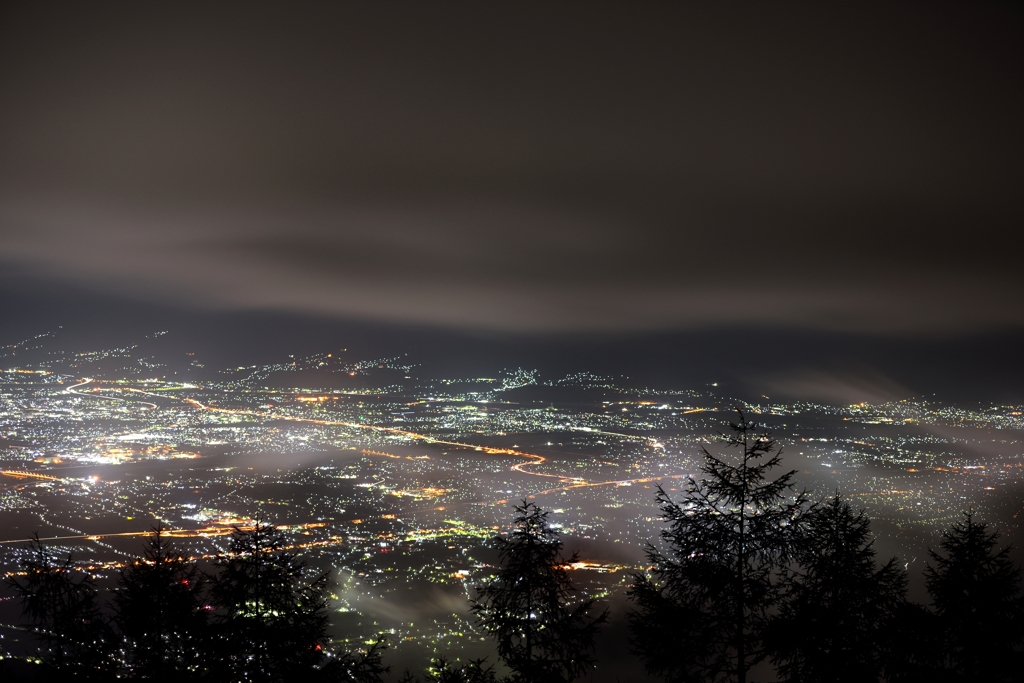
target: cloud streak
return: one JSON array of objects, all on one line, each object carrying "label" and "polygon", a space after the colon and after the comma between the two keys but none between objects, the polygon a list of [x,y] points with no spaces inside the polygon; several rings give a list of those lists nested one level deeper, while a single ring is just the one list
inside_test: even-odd
[{"label": "cloud streak", "polygon": [[584,15],[566,10],[504,14],[478,10],[294,8],[222,5],[167,13],[130,6],[98,11],[6,9],[0,75],[7,102],[0,114],[0,238],[0,261],[8,270],[148,300],[212,309],[265,309],[463,328],[538,332],[691,329],[734,323],[889,334],[963,332],[1022,326],[1024,285],[1006,258],[1023,246],[1019,203],[1022,101],[1016,82],[1021,48],[1011,37],[1020,17],[990,9],[937,11],[926,20],[897,11],[880,23],[878,10],[780,10],[761,16],[597,6]]}]

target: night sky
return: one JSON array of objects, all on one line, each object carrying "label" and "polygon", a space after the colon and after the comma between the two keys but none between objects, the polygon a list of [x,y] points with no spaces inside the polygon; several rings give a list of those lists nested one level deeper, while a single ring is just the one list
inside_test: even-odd
[{"label": "night sky", "polygon": [[[595,363],[606,340],[618,340],[640,355],[653,338],[652,358],[687,364],[669,349],[691,348],[724,368],[750,351],[773,373],[802,359],[877,373],[893,393],[926,389],[936,373],[1012,395],[1022,374],[1015,353],[1024,337],[1022,145],[1021,10],[1012,4],[748,5],[681,8],[673,4],[262,4],[5,3],[0,13],[0,344],[53,324],[134,319],[246,320],[236,332],[287,319],[303,330],[374,329],[370,340],[401,330],[407,338],[514,339],[557,354],[584,337]],[[913,377],[890,378],[916,360]]]}]

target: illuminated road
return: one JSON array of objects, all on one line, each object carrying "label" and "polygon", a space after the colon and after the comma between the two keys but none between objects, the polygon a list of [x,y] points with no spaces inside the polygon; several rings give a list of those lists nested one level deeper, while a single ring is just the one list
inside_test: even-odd
[{"label": "illuminated road", "polygon": [[56,477],[51,476],[38,473],[19,470],[5,470],[0,471],[0,475],[11,477],[18,479],[24,479],[29,478],[48,481],[61,481],[61,479]]},{"label": "illuminated road", "polygon": [[[526,475],[556,479],[573,487],[580,486],[603,486],[617,482],[590,482],[578,477],[537,472],[525,468],[546,462],[548,458],[539,455],[511,449],[490,447],[441,439],[432,436],[396,428],[340,421],[298,417],[284,414],[262,413],[256,411],[224,408],[209,406],[189,397],[183,400],[203,410],[270,419],[276,419],[330,426],[342,426],[355,429],[375,431],[398,435],[428,443],[444,445],[473,450],[495,455],[504,455],[526,459],[510,467],[511,470]],[[580,429],[584,431],[645,440],[657,449],[662,446],[646,437],[587,429]]]},{"label": "illuminated road", "polygon": [[[114,401],[125,402],[129,402],[128,400],[120,397],[112,397],[106,396],[92,392],[80,392],[74,390],[77,388],[93,382],[92,378],[86,378],[81,382],[66,388],[63,393],[76,395],[84,397]],[[151,402],[136,400],[135,402],[147,405],[154,409],[158,408],[157,404]],[[130,391],[135,391],[139,393],[147,393],[134,389],[127,389]]]},{"label": "illuminated road", "polygon": [[690,475],[664,475],[660,476],[631,479],[617,480],[612,480],[600,482],[582,482],[556,488],[549,489],[537,492],[535,495],[544,495],[552,493],[574,489],[583,488],[609,486],[628,486],[639,483],[647,483],[669,479],[681,479]]},{"label": "illuminated road", "polygon": [[[522,458],[523,462],[510,466],[512,471],[533,476],[555,479],[566,485],[545,489],[529,497],[542,496],[576,488],[603,486],[624,486],[668,479],[679,479],[685,476],[681,474],[602,481],[592,481],[579,477],[535,471],[527,468],[545,463],[548,459],[540,455],[461,441],[454,441],[395,427],[385,427],[341,420],[327,420],[275,413],[261,413],[257,411],[214,407],[193,398],[178,398],[203,411],[258,418],[264,420],[283,420],[311,424],[381,432],[441,445],[446,445],[492,455]],[[656,450],[664,446],[652,438],[636,434],[625,434],[583,427],[577,430],[643,440]],[[77,391],[75,389],[90,383],[92,379],[87,379],[81,383],[70,387],[64,391],[84,396],[114,400],[126,400]],[[129,388],[126,390],[149,395],[153,395],[140,389]],[[157,404],[139,400],[156,408]],[[373,455],[390,455],[372,451]]]},{"label": "illuminated road", "polygon": [[[173,538],[194,538],[201,537],[205,538],[231,535],[235,528],[252,529],[253,520],[235,520],[239,523],[224,524],[196,529],[176,529],[164,528],[163,532],[165,536]],[[137,537],[152,536],[153,529],[143,531],[121,532],[97,534],[83,534],[42,537],[38,540],[46,542],[61,540],[87,540],[94,541],[102,539],[125,537]],[[286,525],[279,528],[283,530],[293,530],[319,528],[326,526],[324,522],[313,522],[299,525]],[[2,540],[0,544],[22,543],[31,542],[33,538]]]},{"label": "illuminated road", "polygon": [[526,461],[512,466],[511,470],[527,475],[550,478],[567,483],[587,483],[581,478],[530,471],[524,468],[531,465],[540,465],[548,460],[543,456],[510,449],[490,447],[441,439],[432,436],[401,429],[376,425],[369,425],[344,421],[297,417],[285,414],[265,413],[249,410],[221,408],[207,405],[191,398],[184,398],[183,400],[205,411],[217,412],[269,419],[283,420],[329,426],[342,426],[354,429],[383,432],[429,443],[469,449],[494,455],[504,455],[526,459]]},{"label": "illuminated road", "polygon": [[[524,459],[524,461],[511,466],[511,470],[521,474],[558,480],[569,488],[613,485],[621,481],[591,482],[579,477],[539,472],[527,468],[543,464],[548,460],[545,456],[506,448],[499,448],[442,439],[432,436],[398,428],[336,420],[299,417],[287,414],[259,412],[252,410],[226,408],[207,405],[195,399],[174,397],[205,411],[267,419],[282,420],[327,426],[340,426],[353,429],[382,432],[434,444],[472,450],[492,455],[501,455]],[[662,448],[661,444],[648,437],[611,432],[581,427],[578,431],[605,434],[644,441],[655,448]],[[80,383],[67,388],[64,392],[88,397],[125,401],[127,399],[110,397],[74,390],[93,381],[86,379]],[[135,388],[124,388],[124,390],[147,395],[154,394]],[[156,408],[156,403],[138,401]],[[550,490],[564,490],[565,487]]]}]

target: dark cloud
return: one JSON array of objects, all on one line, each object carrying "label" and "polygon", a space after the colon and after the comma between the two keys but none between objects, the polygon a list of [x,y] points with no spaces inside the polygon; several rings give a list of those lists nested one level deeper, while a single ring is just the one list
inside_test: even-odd
[{"label": "dark cloud", "polygon": [[0,38],[0,262],[28,275],[185,306],[279,310],[471,328],[568,331],[676,329],[742,323],[895,333],[1019,328],[1024,320],[1024,283],[1012,261],[1021,248],[1020,14],[1008,6],[786,6],[704,9],[590,3],[553,7],[268,5],[218,3],[168,6],[5,5]]}]

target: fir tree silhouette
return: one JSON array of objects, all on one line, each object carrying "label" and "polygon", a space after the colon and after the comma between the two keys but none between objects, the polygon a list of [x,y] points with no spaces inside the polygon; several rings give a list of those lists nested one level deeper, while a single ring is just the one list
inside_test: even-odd
[{"label": "fir tree silhouette", "polygon": [[653,567],[650,575],[636,574],[629,593],[636,606],[630,614],[633,649],[642,657],[648,672],[672,682],[705,681],[729,681],[746,682],[749,670],[768,656],[761,640],[780,595],[781,572],[797,551],[804,514],[810,505],[805,493],[790,495],[795,470],[769,480],[769,473],[781,464],[775,442],[756,424],[737,410],[738,417],[726,439],[726,445],[739,451],[737,461],[726,461],[705,450],[701,481],[690,479],[685,499],[678,504],[659,486],[657,497],[667,528],[661,532],[665,552],[649,545],[648,558]]},{"label": "fir tree silhouette", "polygon": [[422,679],[407,670],[398,683],[500,683],[492,665],[488,666],[484,659],[474,660],[462,665],[456,665],[450,662],[442,655],[432,659]]},{"label": "fir tree silhouette", "polygon": [[119,573],[119,585],[114,597],[115,621],[122,637],[128,675],[132,678],[147,680],[180,680],[195,677],[205,666],[204,649],[209,637],[207,612],[203,604],[204,577],[194,562],[174,551],[162,525],[157,525],[149,538],[142,557],[127,564]]},{"label": "fir tree silhouette", "polygon": [[383,663],[382,656],[388,645],[386,639],[379,635],[366,650],[335,653],[327,653],[331,660],[319,670],[319,675],[311,678],[304,677],[299,680],[305,680],[356,683],[383,683],[383,676],[390,671],[391,667]]},{"label": "fir tree silhouette", "polygon": [[480,587],[472,608],[481,626],[493,635],[497,643],[499,655],[513,672],[511,680],[527,683],[555,683],[575,680],[588,671],[594,664],[594,635],[607,619],[607,611],[595,616],[589,616],[595,600],[589,599],[570,604],[576,594],[564,565],[577,561],[576,553],[566,560],[561,554],[563,545],[556,530],[547,523],[548,512],[526,501],[515,507],[515,529],[505,538],[499,539],[501,566],[495,578]]},{"label": "fir tree silhouette", "polygon": [[925,581],[937,617],[940,647],[950,681],[996,681],[1004,679],[1019,680],[1022,659],[1016,649],[1024,642],[1024,598],[1021,593],[1021,569],[1013,564],[1009,556],[1011,547],[997,548],[999,534],[986,524],[974,521],[974,511],[970,511],[944,535],[940,544],[941,552],[929,550],[932,563],[925,569]]},{"label": "fir tree silhouette", "polygon": [[214,618],[214,637],[210,639],[212,668],[217,677],[232,681],[286,681],[306,678],[318,672],[326,653],[328,620],[325,593],[329,574],[320,574],[308,580],[305,562],[286,550],[287,541],[273,525],[258,523],[250,528],[236,527],[231,537],[229,551],[218,558],[219,572],[212,578],[210,594],[216,612]]},{"label": "fir tree silhouette", "polygon": [[[153,529],[142,555],[121,568],[113,598],[114,617],[111,623],[103,617],[93,577],[80,572],[70,556],[58,562],[36,536],[22,562],[23,572],[6,580],[21,599],[25,615],[43,646],[37,655],[45,663],[36,679],[48,681],[58,677],[103,681],[124,678],[140,680],[215,680],[229,683],[267,681],[382,683],[390,668],[381,660],[388,643],[380,636],[366,650],[331,652],[327,646],[326,573],[307,577],[306,564],[287,550],[285,535],[269,524],[258,524],[251,528],[235,528],[228,552],[218,557],[214,577],[206,577],[193,561],[175,552],[162,525]],[[215,607],[213,624],[207,614]]]},{"label": "fir tree silhouette", "polygon": [[22,601],[23,613],[31,622],[35,635],[43,642],[44,648],[38,653],[45,666],[44,676],[103,681],[113,678],[116,668],[112,653],[113,636],[110,628],[100,611],[95,584],[91,576],[78,571],[70,554],[62,561],[55,559],[40,540],[38,534],[34,534],[27,555],[21,563],[25,575],[8,577],[7,581]]},{"label": "fir tree silhouette", "polygon": [[907,600],[897,605],[894,618],[888,625],[887,632],[882,634],[882,658],[884,662],[884,680],[890,683],[920,683],[924,681],[935,683],[946,680],[943,664],[942,642],[937,633],[937,616],[926,607]]},{"label": "fir tree silhouette", "polygon": [[765,640],[782,681],[813,681],[821,683],[858,683],[878,680],[885,668],[886,639],[892,636],[892,627],[905,599],[907,579],[894,558],[881,567],[877,566],[870,531],[870,522],[864,511],[857,512],[837,493],[833,498],[811,511],[804,520],[802,540],[794,556],[799,567],[789,578],[779,613],[765,633]]}]

